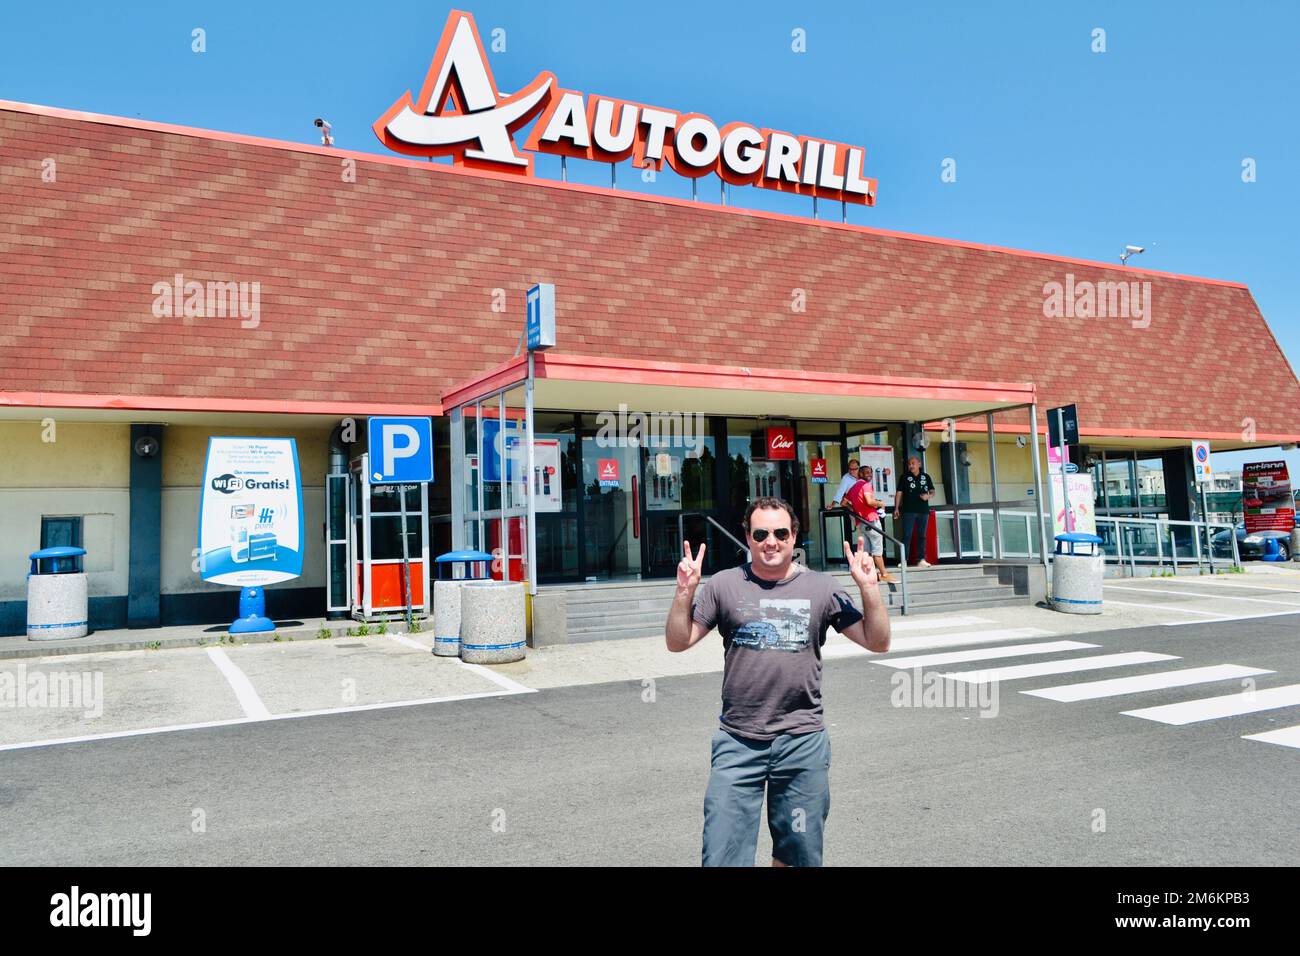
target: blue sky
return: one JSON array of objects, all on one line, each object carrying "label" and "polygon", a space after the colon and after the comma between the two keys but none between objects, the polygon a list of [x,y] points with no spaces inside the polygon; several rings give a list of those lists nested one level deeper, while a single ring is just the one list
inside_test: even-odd
[{"label": "blue sky", "polygon": [[[720,123],[738,120],[866,146],[868,174],[881,182],[877,207],[849,209],[850,222],[1113,262],[1126,242],[1149,248],[1135,263],[1162,270],[1231,279],[1248,284],[1293,366],[1300,366],[1300,266],[1295,231],[1300,215],[1300,43],[1300,4],[1279,0],[1245,4],[1181,2],[991,2],[590,3],[465,0],[487,44],[493,28],[505,30],[506,51],[490,55],[499,88],[514,91],[548,68],[564,87],[708,115]],[[0,39],[0,98],[309,142],[316,141],[313,117],[329,118],[339,147],[383,153],[369,126],[402,92],[419,89],[450,5],[413,2],[139,2],[7,4]],[[736,205],[809,215],[811,200],[741,188],[731,198]],[[619,187],[689,196],[690,184],[666,171],[651,185],[626,163],[618,169]],[[570,161],[570,179],[608,185],[609,167]],[[558,178],[558,159],[538,157],[538,173]],[[192,29],[206,30],[207,53],[191,52]],[[957,181],[940,181],[943,159],[956,159]],[[1255,159],[1258,180],[1242,182],[1242,160]],[[700,180],[701,197],[716,199],[717,179]],[[1106,52],[1093,52],[1093,30],[1105,29]],[[795,29],[806,35],[806,53],[791,51]]]}]

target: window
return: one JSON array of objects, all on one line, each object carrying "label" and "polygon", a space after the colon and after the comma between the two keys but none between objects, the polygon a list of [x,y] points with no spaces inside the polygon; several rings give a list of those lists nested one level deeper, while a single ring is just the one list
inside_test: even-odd
[{"label": "window", "polygon": [[40,549],[63,546],[82,547],[82,516],[42,516]]}]

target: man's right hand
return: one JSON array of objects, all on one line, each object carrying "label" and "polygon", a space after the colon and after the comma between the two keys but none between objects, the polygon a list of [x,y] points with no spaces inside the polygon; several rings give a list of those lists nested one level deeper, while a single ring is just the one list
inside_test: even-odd
[{"label": "man's right hand", "polygon": [[703,561],[707,544],[701,544],[697,555],[692,556],[689,541],[683,541],[683,557],[678,566],[677,573],[677,583],[679,588],[693,589],[697,587],[701,579]]}]

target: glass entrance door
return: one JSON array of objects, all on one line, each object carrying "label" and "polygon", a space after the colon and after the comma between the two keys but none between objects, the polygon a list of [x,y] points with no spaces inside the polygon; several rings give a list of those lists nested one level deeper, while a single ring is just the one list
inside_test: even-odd
[{"label": "glass entrance door", "polygon": [[642,515],[641,500],[645,492],[640,471],[639,449],[635,447],[601,447],[595,433],[584,429],[580,436],[582,469],[581,494],[581,567],[585,580],[608,580],[640,577],[643,565]]}]

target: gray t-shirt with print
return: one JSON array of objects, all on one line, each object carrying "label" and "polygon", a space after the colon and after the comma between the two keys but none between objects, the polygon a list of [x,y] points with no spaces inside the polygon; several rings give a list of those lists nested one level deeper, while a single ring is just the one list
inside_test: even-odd
[{"label": "gray t-shirt with print", "polygon": [[753,575],[749,564],[715,574],[697,590],[692,618],[708,629],[717,627],[724,640],[725,656],[720,727],[736,735],[768,741],[781,734],[804,734],[823,729],[821,692],[822,650],[828,626],[840,632],[863,618],[846,593],[831,575],[804,569],[779,582],[766,581]]}]

